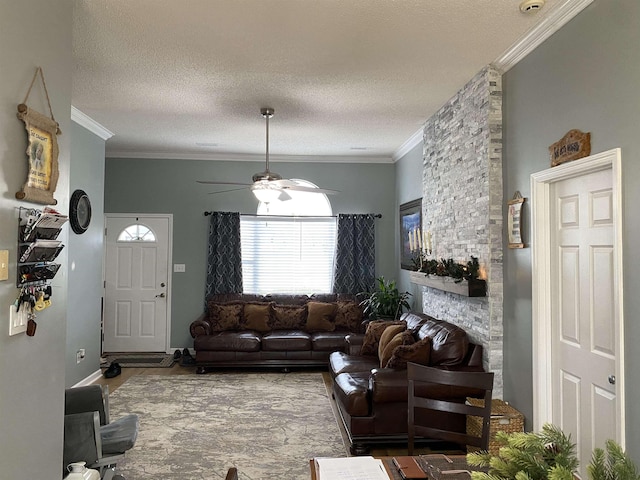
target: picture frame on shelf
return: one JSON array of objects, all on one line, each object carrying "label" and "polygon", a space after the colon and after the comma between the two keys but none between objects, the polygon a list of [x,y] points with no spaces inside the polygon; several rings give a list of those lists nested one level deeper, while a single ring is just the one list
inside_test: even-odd
[{"label": "picture frame on shelf", "polygon": [[422,230],[422,197],[415,200],[401,204],[399,208],[400,260],[402,269],[409,270],[415,270],[413,262],[414,255],[418,248],[415,244],[416,240],[412,236],[417,232],[419,235]]}]

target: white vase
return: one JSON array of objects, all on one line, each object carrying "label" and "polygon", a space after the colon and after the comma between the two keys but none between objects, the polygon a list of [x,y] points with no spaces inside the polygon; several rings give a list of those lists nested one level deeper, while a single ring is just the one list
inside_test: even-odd
[{"label": "white vase", "polygon": [[88,469],[86,466],[86,462],[75,462],[77,463],[72,463],[67,466],[67,470],[71,473],[64,479],[67,480],[100,480],[100,475],[98,471],[94,469]]}]

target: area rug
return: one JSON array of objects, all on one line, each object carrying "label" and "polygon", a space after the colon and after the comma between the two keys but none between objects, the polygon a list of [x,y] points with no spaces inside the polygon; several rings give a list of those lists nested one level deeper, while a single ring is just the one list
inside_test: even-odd
[{"label": "area rug", "polygon": [[228,468],[234,466],[238,468],[240,480],[309,479],[309,460],[314,457],[337,457],[348,455],[320,372],[276,373],[233,373],[173,376],[141,375],[132,377],[110,395],[111,419],[127,413],[139,414],[140,430],[136,444],[119,465],[119,472],[130,480],[206,480],[223,479]]},{"label": "area rug", "polygon": [[172,355],[161,353],[115,353],[107,355],[105,365],[107,366],[116,361],[122,368],[167,368],[173,366],[175,361]]}]

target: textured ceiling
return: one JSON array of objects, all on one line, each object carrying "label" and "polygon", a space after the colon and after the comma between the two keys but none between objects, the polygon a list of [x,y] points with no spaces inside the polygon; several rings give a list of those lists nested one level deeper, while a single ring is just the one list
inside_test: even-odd
[{"label": "textured ceiling", "polygon": [[107,143],[107,154],[118,155],[234,158],[244,155],[265,155],[265,125],[259,109],[268,105],[276,110],[270,125],[270,150],[273,155],[390,158],[440,106],[486,65],[494,61],[566,0],[547,0],[545,8],[531,15],[521,14],[516,0],[75,0],[73,50],[74,61],[72,105],[115,134]]}]

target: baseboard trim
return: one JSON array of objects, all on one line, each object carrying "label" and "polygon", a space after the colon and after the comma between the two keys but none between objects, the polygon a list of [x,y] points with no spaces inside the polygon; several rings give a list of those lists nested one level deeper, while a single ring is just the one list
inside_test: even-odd
[{"label": "baseboard trim", "polygon": [[102,377],[102,372],[99,368],[98,370],[94,372],[79,382],[72,386],[72,388],[73,388],[90,385],[94,383],[97,380]]}]

